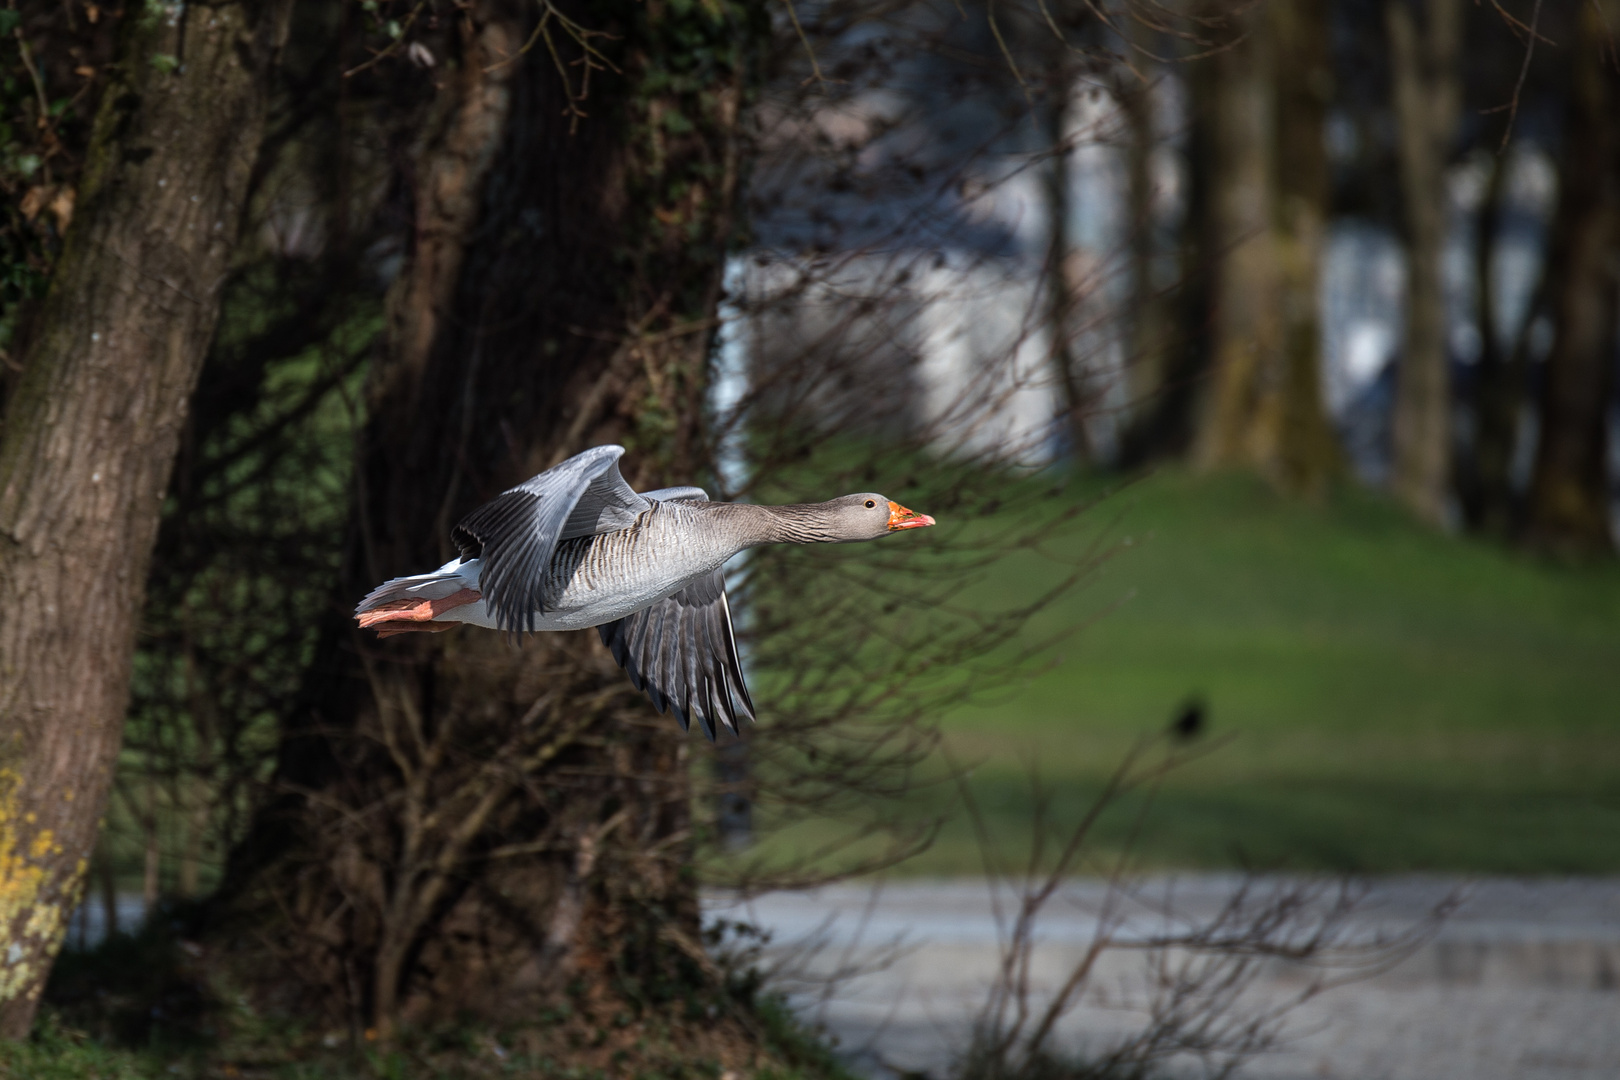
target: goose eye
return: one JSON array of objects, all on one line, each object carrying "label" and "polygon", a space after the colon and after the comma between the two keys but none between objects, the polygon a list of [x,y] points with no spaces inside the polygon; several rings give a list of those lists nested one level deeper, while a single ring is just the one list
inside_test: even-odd
[{"label": "goose eye", "polygon": [[874,500],[865,500],[865,508],[874,508],[876,504]]}]

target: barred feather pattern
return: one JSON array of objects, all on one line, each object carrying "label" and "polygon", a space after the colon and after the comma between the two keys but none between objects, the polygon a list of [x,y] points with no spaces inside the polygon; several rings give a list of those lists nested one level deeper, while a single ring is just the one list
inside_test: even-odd
[{"label": "barred feather pattern", "polygon": [[710,741],[715,741],[717,725],[737,733],[739,717],[753,720],[756,714],[745,684],[721,572],[717,570],[665,598],[619,620],[598,627],[601,638],[637,690],[643,690],[660,713],[674,711],[683,730],[694,720]]},{"label": "barred feather pattern", "polygon": [[[510,631],[584,628],[615,620],[670,595],[688,582],[713,571],[748,544],[750,537],[737,531],[694,528],[694,504],[655,503],[626,529],[558,542],[549,562],[517,591],[528,610],[510,611],[489,603],[489,624]],[[481,564],[479,587],[487,599],[501,595],[491,580],[507,582],[511,561],[501,577],[494,576],[500,569]],[[483,623],[483,619],[463,618],[467,621]]]}]

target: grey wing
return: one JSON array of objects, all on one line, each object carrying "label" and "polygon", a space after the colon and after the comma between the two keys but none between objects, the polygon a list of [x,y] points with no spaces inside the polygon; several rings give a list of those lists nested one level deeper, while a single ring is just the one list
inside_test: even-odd
[{"label": "grey wing", "polygon": [[716,721],[736,733],[738,714],[754,721],[754,708],[744,682],[721,570],[717,570],[670,596],[624,618],[598,627],[602,640],[637,689],[645,692],[660,713],[674,710],[684,731],[694,718],[710,741],[714,741]]},{"label": "grey wing", "polygon": [[515,632],[532,629],[535,615],[543,609],[543,579],[560,540],[625,529],[651,505],[624,482],[616,464],[625,451],[622,446],[608,445],[587,450],[509,490],[470,513],[455,526],[451,535],[463,559],[480,558],[479,588],[500,629]]}]

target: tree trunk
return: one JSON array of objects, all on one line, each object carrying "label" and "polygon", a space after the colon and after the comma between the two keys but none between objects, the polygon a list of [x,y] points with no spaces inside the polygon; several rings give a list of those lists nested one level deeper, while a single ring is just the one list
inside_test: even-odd
[{"label": "tree trunk", "polygon": [[266,112],[269,71],[284,34],[290,0],[157,7],[127,20],[120,63],[97,118],[72,226],[24,359],[26,371],[7,407],[0,449],[0,722],[0,917],[6,949],[0,960],[0,1037],[23,1037],[84,879],[117,754],[127,695],[135,624],[160,508],[188,399],[215,325],[223,282]]},{"label": "tree trunk", "polygon": [[1044,112],[1051,157],[1043,178],[1047,190],[1049,243],[1045,267],[1045,292],[1048,308],[1050,361],[1062,392],[1069,455],[1078,463],[1090,462],[1095,457],[1086,418],[1095,406],[1087,389],[1088,375],[1073,346],[1076,325],[1075,308],[1082,299],[1083,285],[1074,278],[1073,261],[1081,253],[1070,251],[1070,229],[1074,217],[1069,158],[1074,149],[1069,132],[1075,63],[1068,41],[1055,35],[1044,45],[1050,54],[1046,72],[1047,100]]},{"label": "tree trunk", "polygon": [[1270,466],[1276,459],[1280,433],[1282,330],[1279,314],[1279,275],[1273,238],[1275,109],[1272,42],[1259,12],[1246,12],[1237,38],[1210,59],[1215,83],[1211,121],[1211,182],[1209,258],[1216,259],[1211,292],[1211,373],[1193,452],[1194,464],[1204,469],[1236,464]]},{"label": "tree trunk", "polygon": [[1421,29],[1414,18],[1412,0],[1389,0],[1385,9],[1392,70],[1400,182],[1405,219],[1408,273],[1405,341],[1399,367],[1393,422],[1394,457],[1393,484],[1396,495],[1421,517],[1438,526],[1447,522],[1451,477],[1450,385],[1441,262],[1446,216],[1444,170],[1457,125],[1461,93],[1458,56],[1461,42],[1461,0],[1426,0]]},{"label": "tree trunk", "polygon": [[[539,11],[521,0],[482,0],[469,8],[447,106],[414,161],[414,248],[389,300],[388,333],[371,372],[346,582],[324,630],[301,706],[286,728],[275,781],[281,792],[232,856],[209,938],[272,1006],[319,1019],[339,1014],[389,1040],[403,1026],[462,1019],[533,1021],[539,1006],[571,991],[577,1017],[641,1015],[659,1001],[657,987],[705,980],[686,805],[689,740],[634,693],[591,632],[536,635],[520,645],[476,628],[379,642],[356,631],[346,612],[379,580],[436,566],[450,557],[449,526],[482,501],[586,446],[610,439],[628,444],[625,477],[639,487],[698,478],[708,461],[700,420],[707,357],[736,193],[739,108],[763,26],[739,7],[596,4],[575,14],[613,65],[592,75],[585,117],[573,117],[558,69],[546,48],[519,54]],[[563,70],[579,81],[563,36]]]},{"label": "tree trunk", "polygon": [[1332,93],[1328,8],[1317,0],[1274,0],[1267,9],[1277,57],[1285,59],[1277,65],[1277,109],[1275,248],[1278,261],[1282,356],[1279,365],[1279,426],[1274,473],[1285,490],[1312,495],[1322,494],[1339,467],[1339,448],[1326,414],[1321,381],[1321,330],[1319,314],[1319,278],[1331,190],[1324,134],[1327,105]]},{"label": "tree trunk", "polygon": [[[1114,93],[1126,120],[1126,211],[1130,238],[1125,323],[1125,422],[1121,458],[1127,461],[1140,456],[1138,449],[1159,411],[1168,376],[1169,336],[1167,329],[1173,323],[1175,314],[1155,279],[1155,264],[1160,254],[1157,220],[1159,196],[1153,162],[1159,142],[1154,103],[1155,73],[1143,56],[1133,56],[1133,67],[1118,66],[1114,81]],[[1126,28],[1143,52],[1151,52],[1156,44],[1147,27],[1131,19]]]},{"label": "tree trunk", "polygon": [[1211,59],[1215,88],[1209,125],[1212,147],[1209,251],[1215,261],[1211,294],[1212,369],[1194,452],[1194,464],[1204,468],[1238,465],[1256,467],[1286,492],[1321,493],[1337,466],[1337,448],[1322,405],[1317,287],[1329,184],[1322,137],[1329,72],[1326,11],[1310,0],[1277,0],[1263,8],[1233,16],[1242,35]]},{"label": "tree trunk", "polygon": [[1620,139],[1614,131],[1614,112],[1620,105],[1620,82],[1608,52],[1604,15],[1616,15],[1614,3],[1584,6],[1575,48],[1575,71],[1565,130],[1565,153],[1550,262],[1554,270],[1554,344],[1547,361],[1541,409],[1540,436],[1529,501],[1528,538],[1535,546],[1576,556],[1613,551],[1607,466],[1607,430],[1617,356],[1617,308],[1620,298]]},{"label": "tree trunk", "polygon": [[1474,438],[1466,468],[1459,468],[1459,493],[1470,528],[1499,535],[1507,530],[1511,504],[1510,462],[1517,439],[1520,388],[1511,377],[1509,357],[1500,340],[1493,271],[1499,244],[1502,200],[1508,166],[1503,154],[1493,155],[1476,231],[1474,275],[1477,292],[1476,312],[1482,346],[1476,363],[1473,408]]},{"label": "tree trunk", "polygon": [[[1176,249],[1179,282],[1173,294],[1161,298],[1157,306],[1163,313],[1160,338],[1147,347],[1158,349],[1157,370],[1149,375],[1151,394],[1134,403],[1138,411],[1123,436],[1119,463],[1130,468],[1158,458],[1189,456],[1197,434],[1198,408],[1210,366],[1210,319],[1216,272],[1212,257],[1214,206],[1216,91],[1219,74],[1212,60],[1187,58],[1181,65],[1187,85],[1188,111],[1184,213],[1177,232]],[[1145,146],[1134,151],[1132,208],[1147,202],[1148,162]],[[1135,281],[1146,286],[1150,276],[1141,251],[1133,253]],[[1137,327],[1151,317],[1143,307],[1136,307],[1132,321]],[[1144,135],[1140,119],[1133,121],[1133,140],[1140,143]],[[1141,364],[1143,348],[1137,347],[1131,362]],[[1213,18],[1219,9],[1201,8],[1203,16]],[[1133,341],[1141,341],[1145,335],[1133,327]]]}]

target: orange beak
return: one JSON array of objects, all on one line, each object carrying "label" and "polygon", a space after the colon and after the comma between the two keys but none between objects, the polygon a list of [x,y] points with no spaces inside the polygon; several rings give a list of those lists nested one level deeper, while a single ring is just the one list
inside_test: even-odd
[{"label": "orange beak", "polygon": [[928,515],[920,514],[906,508],[891,500],[888,504],[890,511],[888,526],[889,531],[931,526],[935,525],[935,519]]}]

